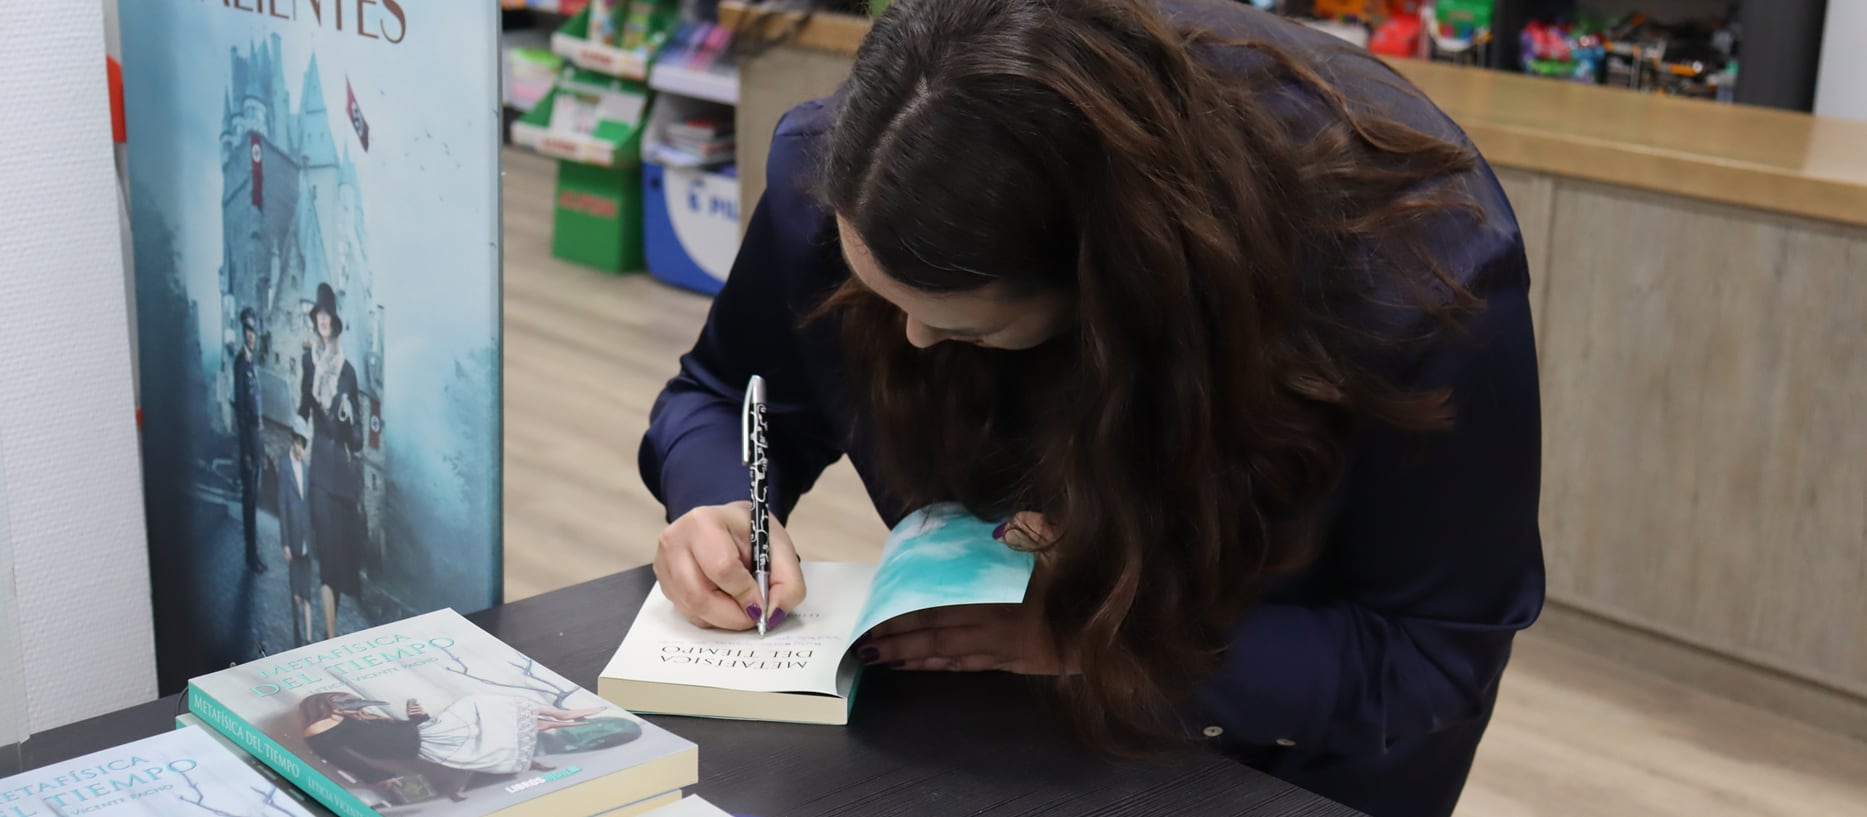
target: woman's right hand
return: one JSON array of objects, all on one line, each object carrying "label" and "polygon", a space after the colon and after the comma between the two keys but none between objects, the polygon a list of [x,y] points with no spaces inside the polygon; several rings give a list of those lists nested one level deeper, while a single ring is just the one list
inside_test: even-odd
[{"label": "woman's right hand", "polygon": [[[750,502],[743,501],[726,505],[698,507],[679,518],[661,533],[653,568],[662,590],[680,613],[696,626],[729,630],[746,630],[755,626],[760,607],[758,588],[751,571]],[[799,560],[789,535],[774,516],[768,519],[770,542],[770,611],[767,624],[775,626],[805,599],[806,590]]]}]

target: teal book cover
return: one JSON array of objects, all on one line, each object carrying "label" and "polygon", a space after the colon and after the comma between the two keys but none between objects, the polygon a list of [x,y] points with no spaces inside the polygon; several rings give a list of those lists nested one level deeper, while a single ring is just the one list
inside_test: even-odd
[{"label": "teal book cover", "polygon": [[196,675],[443,607],[475,612],[501,600],[501,410],[499,9],[489,0],[137,0],[119,3],[142,456],[160,690],[171,694]]},{"label": "teal book cover", "polygon": [[606,701],[494,638],[452,610],[443,610],[275,655],[190,681],[188,710],[342,817],[404,813],[436,817],[573,817],[603,813],[697,783],[697,746]]},{"label": "teal book cover", "polygon": [[151,737],[0,780],[0,817],[273,817],[322,817],[301,805],[286,788],[258,773],[201,729],[184,729]]}]

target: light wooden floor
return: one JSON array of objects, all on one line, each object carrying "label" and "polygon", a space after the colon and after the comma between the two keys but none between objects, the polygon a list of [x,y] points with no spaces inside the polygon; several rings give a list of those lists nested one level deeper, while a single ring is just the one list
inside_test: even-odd
[{"label": "light wooden floor", "polygon": [[[529,155],[507,151],[505,198],[506,587],[509,601],[648,562],[664,515],[636,474],[635,455],[652,401],[702,324],[708,301],[639,276],[603,276],[549,257],[553,164]],[[1867,744],[1818,730],[1662,679],[1641,675],[1536,636],[1534,630],[1522,637],[1496,714],[1460,810],[1460,817],[1677,815],[1681,817],[1867,815]],[[804,555],[819,559],[873,559],[885,534],[852,470],[840,462],[801,505],[790,527]]]}]

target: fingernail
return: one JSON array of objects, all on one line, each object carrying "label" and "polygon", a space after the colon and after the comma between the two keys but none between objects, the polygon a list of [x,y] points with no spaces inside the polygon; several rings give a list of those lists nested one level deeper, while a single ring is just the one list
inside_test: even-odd
[{"label": "fingernail", "polygon": [[768,621],[768,628],[776,628],[784,619],[786,615],[786,611],[780,608],[773,611]]},{"label": "fingernail", "polygon": [[865,663],[876,662],[879,658],[879,652],[876,647],[862,647],[858,652],[858,658]]},{"label": "fingernail", "polygon": [[1008,531],[1009,523],[1007,522],[999,525],[994,529],[993,534],[994,539],[1002,540]]},{"label": "fingernail", "polygon": [[746,607],[746,611],[750,619],[756,622],[760,618],[761,612],[761,608],[756,604],[751,604]]}]

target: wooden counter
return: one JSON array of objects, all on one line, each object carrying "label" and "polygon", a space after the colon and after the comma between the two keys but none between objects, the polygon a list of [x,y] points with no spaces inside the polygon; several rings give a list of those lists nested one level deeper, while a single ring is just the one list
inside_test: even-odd
[{"label": "wooden counter", "polygon": [[[1396,66],[1467,130],[1508,189],[1530,256],[1544,404],[1543,522],[1551,602],[1539,628],[1639,665],[1769,708],[1867,737],[1867,354],[1867,125],[1650,95],[1449,65],[1397,60]],[[785,109],[835,89],[868,25],[860,18],[820,13],[801,25],[792,41],[742,63],[739,152],[744,214],[763,189],[766,139]],[[745,11],[727,2],[721,17],[740,21]]]},{"label": "wooden counter", "polygon": [[[1464,127],[1492,165],[1547,173],[1805,217],[1867,226],[1867,124],[1754,107],[1721,105],[1415,60],[1394,60],[1394,66]],[[852,57],[869,27],[866,18],[837,14],[762,13],[728,1],[721,6],[721,19],[729,28],[757,24],[766,32],[795,31],[786,46]]]}]

